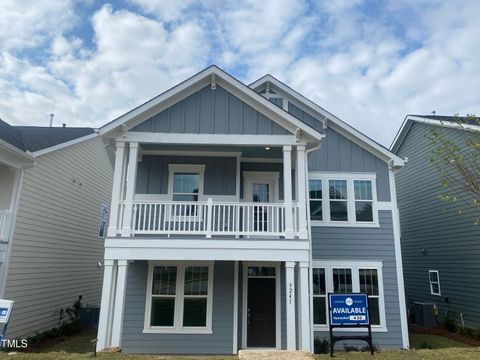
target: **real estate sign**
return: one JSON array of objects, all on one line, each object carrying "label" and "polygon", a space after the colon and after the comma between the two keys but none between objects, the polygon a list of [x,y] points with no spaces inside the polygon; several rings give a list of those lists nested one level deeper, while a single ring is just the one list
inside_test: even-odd
[{"label": "real estate sign", "polygon": [[361,325],[369,325],[368,302],[367,294],[330,294],[329,298],[330,312],[330,321],[331,325],[350,325],[354,326]]},{"label": "real estate sign", "polygon": [[0,324],[4,324],[8,323],[11,312],[13,305],[14,301],[8,300],[0,299]]}]

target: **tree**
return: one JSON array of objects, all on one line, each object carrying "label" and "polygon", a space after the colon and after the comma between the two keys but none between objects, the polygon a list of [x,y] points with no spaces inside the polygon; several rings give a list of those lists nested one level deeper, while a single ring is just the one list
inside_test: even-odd
[{"label": "tree", "polygon": [[[432,126],[430,139],[432,147],[432,151],[430,159],[438,169],[445,191],[441,196],[444,201],[453,202],[457,202],[462,201],[462,205],[459,210],[460,213],[470,210],[478,211],[480,208],[480,118],[470,114],[464,117],[456,115],[454,119],[449,118],[447,122],[440,120],[440,126]],[[475,223],[480,225],[480,218]]]}]

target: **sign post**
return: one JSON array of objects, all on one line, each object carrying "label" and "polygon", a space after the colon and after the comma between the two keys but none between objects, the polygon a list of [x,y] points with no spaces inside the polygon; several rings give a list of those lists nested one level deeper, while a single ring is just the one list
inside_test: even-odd
[{"label": "sign post", "polygon": [[[333,358],[334,346],[337,341],[346,340],[359,340],[367,342],[369,346],[371,354],[374,355],[374,351],[371,331],[371,327],[369,315],[368,295],[364,293],[351,293],[347,294],[343,293],[329,293],[329,323],[330,345],[330,356]],[[364,336],[359,335],[355,336],[351,335],[338,336],[334,335],[333,330],[335,328],[352,328],[353,330],[359,328],[368,328],[368,335]]]},{"label": "sign post", "polygon": [[3,346],[3,341],[5,337],[8,324],[13,305],[14,301],[8,300],[0,299],[0,322],[3,326],[2,334],[0,336],[0,350]]}]

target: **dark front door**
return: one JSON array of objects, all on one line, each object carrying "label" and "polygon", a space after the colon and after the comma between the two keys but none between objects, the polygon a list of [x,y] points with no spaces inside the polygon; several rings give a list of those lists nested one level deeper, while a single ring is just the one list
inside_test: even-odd
[{"label": "dark front door", "polygon": [[248,278],[248,296],[247,319],[247,347],[276,347],[276,321],[275,282],[275,278]]}]

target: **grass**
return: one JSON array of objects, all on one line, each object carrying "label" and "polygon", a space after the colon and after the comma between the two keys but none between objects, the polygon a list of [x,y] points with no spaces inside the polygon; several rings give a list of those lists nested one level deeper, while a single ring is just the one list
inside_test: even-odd
[{"label": "grass", "polygon": [[419,349],[425,348],[425,344],[430,346],[428,348],[434,349],[453,348],[470,348],[473,346],[460,342],[438,335],[426,334],[410,333],[410,344],[411,348]]}]

